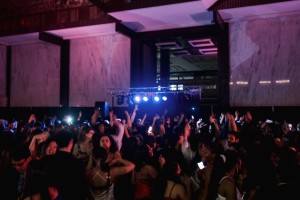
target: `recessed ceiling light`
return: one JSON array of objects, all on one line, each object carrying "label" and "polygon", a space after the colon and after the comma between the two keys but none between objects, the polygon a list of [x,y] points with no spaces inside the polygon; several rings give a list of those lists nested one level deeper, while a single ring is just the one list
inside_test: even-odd
[{"label": "recessed ceiling light", "polygon": [[182,56],[191,55],[189,51],[185,50],[177,50],[179,51],[174,51],[170,52],[172,55],[177,56]]},{"label": "recessed ceiling light", "polygon": [[215,48],[206,48],[204,49],[199,49],[199,52],[204,55],[214,55],[218,53],[217,50],[219,49]]},{"label": "recessed ceiling light", "polygon": [[188,41],[190,45],[192,45],[194,47],[203,47],[214,46],[214,44],[211,40],[210,38],[206,38],[208,39],[204,39],[190,40]]},{"label": "recessed ceiling light", "polygon": [[158,48],[167,49],[177,49],[182,47],[176,42],[159,42],[161,43],[156,43],[156,45]]}]

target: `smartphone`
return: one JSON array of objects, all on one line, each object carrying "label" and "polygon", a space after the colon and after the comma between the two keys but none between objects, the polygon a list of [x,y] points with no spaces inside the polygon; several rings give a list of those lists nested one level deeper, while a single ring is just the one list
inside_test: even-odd
[{"label": "smartphone", "polygon": [[148,130],[148,134],[152,133],[152,126],[149,126]]},{"label": "smartphone", "polygon": [[206,166],[206,164],[202,161],[201,161],[196,164],[198,164],[198,168],[201,170],[205,168]]},{"label": "smartphone", "polygon": [[267,118],[266,123],[273,123],[273,121],[268,119]]}]

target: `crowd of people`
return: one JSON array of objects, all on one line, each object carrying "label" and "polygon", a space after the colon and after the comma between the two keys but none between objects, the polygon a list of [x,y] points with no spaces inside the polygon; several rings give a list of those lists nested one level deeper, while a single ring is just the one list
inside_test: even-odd
[{"label": "crowd of people", "polygon": [[287,199],[298,196],[297,191],[300,186],[300,124],[291,124],[284,121],[272,121],[268,120],[256,121],[249,110],[244,113],[234,112],[211,113],[198,119],[182,113],[171,117],[167,110],[150,118],[136,105],[131,112],[115,114],[112,109],[106,119],[102,117],[98,108],[90,115],[90,119],[83,120],[81,111],[75,123],[68,121],[66,115],[60,119],[56,116],[39,119],[32,113],[27,120],[22,119],[11,121],[0,119],[0,194],[4,199],[47,200],[127,200],[234,200]]}]

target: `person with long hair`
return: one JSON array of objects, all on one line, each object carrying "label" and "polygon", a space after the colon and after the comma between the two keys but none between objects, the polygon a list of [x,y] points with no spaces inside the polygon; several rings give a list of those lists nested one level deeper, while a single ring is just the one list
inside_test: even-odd
[{"label": "person with long hair", "polygon": [[213,170],[215,166],[215,161],[217,161],[221,152],[223,151],[221,144],[217,142],[213,142],[209,140],[203,140],[199,142],[198,147],[199,155],[200,155],[202,160],[200,160],[204,163],[205,167],[201,169],[197,172],[198,179],[200,180],[199,191],[199,200],[206,200],[208,196],[209,190],[209,185],[211,181],[212,173]]},{"label": "person with long hair", "polygon": [[162,168],[160,172],[159,172],[155,181],[153,192],[153,199],[158,200],[188,200],[190,199],[187,188],[186,188],[184,183],[181,180],[180,175],[181,171],[180,166],[177,162],[172,161],[170,162],[166,162],[164,157],[160,156],[159,158]]},{"label": "person with long hair", "polygon": [[74,146],[73,152],[72,152],[75,157],[83,161],[84,165],[87,167],[89,160],[90,157],[92,153],[92,147],[93,149],[92,140],[92,136],[93,136],[95,132],[93,128],[88,126],[86,127],[80,131],[77,142]]},{"label": "person with long hair", "polygon": [[222,158],[220,162],[215,162],[215,164],[214,168],[212,172],[211,180],[209,184],[209,192],[208,199],[215,200],[240,200],[241,198],[241,194],[236,183],[237,183],[237,180],[238,174],[241,169],[241,158],[240,158],[238,153],[232,150],[226,150],[220,157]]},{"label": "person with long hair", "polygon": [[152,192],[154,181],[157,175],[157,171],[153,158],[152,148],[147,144],[142,144],[136,148],[135,157],[134,162],[136,166],[135,170],[133,171],[132,178],[132,182],[131,180],[134,190],[134,199],[137,200],[148,200],[152,199]]},{"label": "person with long hair", "polygon": [[56,142],[53,138],[50,138],[46,140],[43,145],[41,151],[41,158],[45,158],[43,157],[51,155],[57,154],[56,153],[58,150],[58,146]]},{"label": "person with long hair", "polygon": [[114,194],[114,184],[119,176],[129,173],[134,170],[135,166],[132,162],[121,158],[108,158],[108,154],[107,150],[100,146],[93,148],[93,169],[86,171],[86,181],[89,188],[89,192],[88,197],[89,200],[111,200],[115,199]]},{"label": "person with long hair", "polygon": [[107,155],[109,159],[116,158],[121,158],[121,155],[119,150],[118,149],[117,144],[113,138],[110,134],[104,134],[100,136],[99,141],[99,146],[105,149],[106,149],[108,155]]}]

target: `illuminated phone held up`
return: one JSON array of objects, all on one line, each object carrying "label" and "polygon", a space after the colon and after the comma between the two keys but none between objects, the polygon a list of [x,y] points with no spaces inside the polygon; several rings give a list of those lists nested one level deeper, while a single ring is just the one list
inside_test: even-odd
[{"label": "illuminated phone held up", "polygon": [[149,126],[148,130],[148,134],[151,134],[152,132],[152,126]]},{"label": "illuminated phone held up", "polygon": [[201,161],[197,163],[198,167],[200,170],[204,169],[207,165],[205,162]]}]

